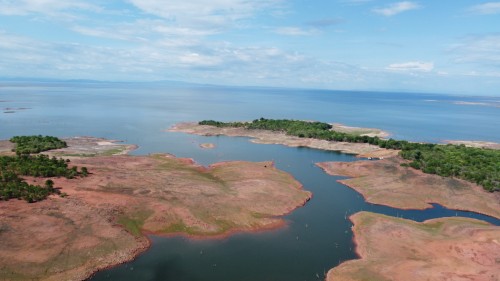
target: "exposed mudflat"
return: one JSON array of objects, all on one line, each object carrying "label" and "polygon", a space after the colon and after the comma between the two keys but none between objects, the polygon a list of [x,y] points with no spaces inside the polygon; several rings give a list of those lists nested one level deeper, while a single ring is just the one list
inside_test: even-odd
[{"label": "exposed mudflat", "polygon": [[[321,140],[310,138],[301,138],[287,135],[284,133],[265,130],[250,130],[243,128],[233,128],[229,127],[223,128],[219,128],[214,126],[200,125],[196,123],[179,123],[170,128],[169,131],[180,132],[205,136],[221,135],[250,137],[252,142],[263,144],[280,144],[293,147],[307,147],[325,150],[338,151],[350,154],[357,154],[361,157],[390,157],[398,154],[398,150],[389,150],[365,143],[356,143],[340,142]],[[361,134],[375,134],[378,132],[385,135],[386,133],[376,129],[349,127],[337,124],[335,126],[346,132],[348,131],[352,133],[355,131]]]},{"label": "exposed mudflat", "polygon": [[353,229],[357,252],[361,259],[345,262],[328,272],[326,281],[383,280],[464,280],[493,281],[500,280],[500,228],[478,220],[457,217],[433,219],[421,223],[399,218],[366,212],[360,212],[349,217],[354,224]]},{"label": "exposed mudflat", "polygon": [[[181,159],[164,153],[148,156],[132,156],[124,155],[85,157],[74,157],[82,153],[91,155],[100,154],[102,146],[112,146],[105,141],[89,138],[85,140],[76,139],[68,149],[49,152],[58,155],[72,155],[71,165],[87,167],[90,173],[89,177],[75,179],[53,178],[56,187],[62,187],[61,191],[69,195],[64,198],[52,196],[46,200],[31,204],[18,200],[0,201],[0,275],[2,280],[83,280],[97,270],[130,260],[150,246],[145,233],[189,235],[195,237],[219,237],[237,231],[257,231],[278,227],[285,224],[281,216],[301,206],[310,199],[311,193],[302,189],[301,184],[290,175],[275,168],[272,162],[225,162],[206,167],[199,166],[189,159]],[[29,182],[43,183],[46,179],[27,178]],[[94,143],[95,148],[89,150],[89,143]]]},{"label": "exposed mudflat", "polygon": [[101,138],[89,137],[73,137],[69,138],[64,138],[68,146],[67,148],[58,149],[45,152],[47,154],[52,156],[63,157],[67,158],[70,157],[87,157],[102,156],[121,155],[125,155],[137,148],[137,145],[126,144],[122,144],[121,141],[113,140],[109,140]]},{"label": "exposed mudflat", "polygon": [[405,161],[399,157],[393,157],[388,159],[373,161],[339,162],[329,162],[317,163],[317,165],[331,175],[347,176],[351,179],[338,180],[342,183],[360,192],[368,202],[404,209],[423,209],[432,207],[431,203],[437,203],[449,208],[476,212],[500,218],[500,194],[487,192],[481,187],[463,180],[452,178],[447,178],[436,175],[426,174],[418,170],[399,165]]}]

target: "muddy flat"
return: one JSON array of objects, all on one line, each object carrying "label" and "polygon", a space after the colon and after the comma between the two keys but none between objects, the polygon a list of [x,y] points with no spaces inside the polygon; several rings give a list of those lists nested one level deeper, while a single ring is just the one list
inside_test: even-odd
[{"label": "muddy flat", "polygon": [[[282,132],[277,132],[266,130],[253,130],[242,128],[225,127],[221,128],[213,126],[201,125],[197,123],[187,123],[179,123],[168,129],[168,131],[177,132],[181,132],[198,135],[207,136],[221,135],[232,136],[249,137],[253,143],[268,144],[280,144],[292,147],[307,147],[325,150],[338,151],[349,154],[357,154],[361,157],[387,157],[397,155],[398,151],[384,149],[377,146],[366,143],[357,143],[339,142],[315,139],[311,138],[301,138],[294,136],[289,136]],[[379,133],[385,135],[386,133],[377,129],[366,128],[348,127],[340,124],[336,124],[337,128],[344,132],[357,132],[360,134],[375,134]]]},{"label": "muddy flat", "polygon": [[339,162],[329,162],[317,163],[317,165],[331,175],[347,176],[352,178],[338,181],[361,193],[368,202],[404,209],[423,209],[432,207],[431,203],[437,203],[449,208],[476,212],[500,218],[500,194],[488,192],[478,185],[459,179],[442,177],[437,175],[426,174],[419,170],[400,166],[405,161],[399,157],[393,157],[388,159],[373,161]]},{"label": "muddy flat", "polygon": [[[88,177],[73,179],[53,178],[56,187],[60,187],[67,197],[50,196],[47,200],[30,204],[19,200],[1,201],[0,206],[0,274],[3,280],[83,280],[97,270],[128,261],[150,246],[146,234],[150,233],[171,235],[176,234],[197,237],[219,237],[238,231],[250,232],[279,227],[285,224],[282,216],[301,206],[310,199],[311,193],[303,190],[301,184],[290,175],[275,168],[272,162],[225,162],[206,167],[199,166],[189,159],[181,159],[165,153],[148,156],[132,156],[124,155],[85,157],[72,156],[71,165],[88,168],[90,173]],[[46,179],[27,178],[29,182],[43,183]],[[67,149],[65,153],[74,154],[82,148],[77,146],[75,150]],[[102,143],[95,146],[111,145]]]},{"label": "muddy flat", "polygon": [[68,158],[75,157],[89,157],[100,156],[123,155],[127,154],[131,151],[137,149],[137,145],[125,144],[121,143],[121,141],[84,136],[85,137],[78,137],[64,138],[63,140],[67,142],[68,147],[45,152],[45,154],[52,156]]},{"label": "muddy flat", "polygon": [[357,252],[361,259],[348,261],[329,271],[327,275],[327,281],[382,280],[466,280],[489,281],[500,280],[500,228],[478,220],[457,217],[433,219],[421,223],[399,218],[366,212],[361,212],[351,216]]}]

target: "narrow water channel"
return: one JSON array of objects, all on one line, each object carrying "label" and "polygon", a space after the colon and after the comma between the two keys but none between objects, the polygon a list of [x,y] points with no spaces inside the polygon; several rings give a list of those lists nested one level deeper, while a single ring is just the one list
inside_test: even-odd
[{"label": "narrow water channel", "polygon": [[[317,162],[330,161],[357,161],[354,156],[340,153],[306,148],[292,148],[280,145],[261,145],[250,143],[247,138],[211,137],[201,137],[193,136],[189,138],[193,143],[202,142],[211,142],[216,144],[217,148],[213,150],[197,150],[193,156],[198,163],[205,165],[220,161],[235,160],[261,161],[273,160],[278,168],[290,173],[303,184],[304,188],[313,192],[313,198],[303,207],[296,210],[284,218],[288,221],[287,227],[277,230],[258,233],[240,233],[224,239],[214,239],[194,240],[181,237],[168,238],[151,235],[152,247],[134,261],[98,273],[89,280],[95,281],[106,280],[183,281],[247,281],[254,280],[286,281],[323,280],[326,272],[343,261],[356,258],[352,240],[351,223],[348,218],[352,214],[363,210],[420,221],[434,218],[454,216],[469,217],[487,221],[500,226],[500,220],[475,213],[451,210],[438,205],[426,210],[403,210],[367,203],[359,193],[337,182],[340,177],[329,176],[313,164]],[[177,155],[184,158],[191,155]]]}]

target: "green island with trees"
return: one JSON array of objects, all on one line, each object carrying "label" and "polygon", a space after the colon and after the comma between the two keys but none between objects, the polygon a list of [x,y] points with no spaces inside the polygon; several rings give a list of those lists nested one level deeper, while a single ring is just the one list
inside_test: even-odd
[{"label": "green island with trees", "polygon": [[28,184],[21,176],[46,177],[65,177],[70,179],[79,176],[88,176],[88,171],[86,167],[82,167],[80,171],[74,166],[69,168],[68,163],[71,161],[41,154],[37,155],[31,155],[31,153],[36,153],[57,148],[66,147],[66,143],[58,138],[49,136],[15,136],[10,141],[16,143],[16,147],[14,150],[17,156],[0,156],[0,200],[19,199],[23,199],[30,203],[46,199],[49,195],[54,194],[65,195],[60,190],[54,187],[54,182],[50,179],[46,180],[44,186]]},{"label": "green island with trees", "polygon": [[332,130],[332,125],[327,123],[296,120],[278,119],[280,120],[260,118],[249,122],[223,122],[211,120],[200,121],[198,125],[207,125],[219,127],[238,127],[248,129],[256,129],[283,132],[288,135],[303,138],[311,138],[332,141],[338,141],[354,143],[368,143],[382,148],[400,150],[400,156],[411,162],[403,164],[430,174],[435,174],[445,177],[457,177],[480,185],[489,192],[500,191],[500,150],[469,147],[462,145],[423,143],[410,142],[404,140],[384,139],[376,137],[346,133]]}]

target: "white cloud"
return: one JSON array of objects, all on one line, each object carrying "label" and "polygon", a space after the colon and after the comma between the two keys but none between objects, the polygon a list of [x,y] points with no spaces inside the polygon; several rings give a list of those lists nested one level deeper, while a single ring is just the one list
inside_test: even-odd
[{"label": "white cloud", "polygon": [[307,30],[297,27],[281,27],[274,29],[274,32],[278,34],[284,35],[295,36],[302,36],[311,35],[317,32],[317,31],[310,29],[311,30]]},{"label": "white cloud", "polygon": [[252,1],[242,0],[192,0],[188,1],[182,0],[128,0],[138,8],[147,13],[155,15],[184,26],[215,26],[223,28],[228,24],[243,19],[251,17],[256,12],[265,8],[273,7],[281,2],[281,0],[256,0]]},{"label": "white cloud", "polygon": [[404,2],[400,2],[394,3],[383,8],[379,8],[373,9],[373,12],[385,16],[393,16],[400,13],[407,11],[417,9],[421,6],[414,2],[408,1],[402,1]]},{"label": "white cloud", "polygon": [[390,64],[386,69],[396,71],[405,71],[416,72],[414,71],[421,72],[429,72],[433,70],[434,68],[434,64],[435,63],[431,62],[410,61],[410,62]]},{"label": "white cloud", "polygon": [[489,14],[500,14],[500,2],[489,2],[481,4],[480,4],[470,7],[469,10],[471,13],[478,14],[486,15]]},{"label": "white cloud", "polygon": [[220,57],[216,56],[201,55],[197,53],[187,53],[189,54],[184,54],[179,57],[179,61],[189,67],[204,66],[214,66],[218,65],[222,63],[222,59]]},{"label": "white cloud", "polygon": [[198,38],[217,33],[217,31],[213,29],[194,28],[177,26],[173,26],[163,19],[153,20],[142,19],[130,22],[113,23],[106,25],[94,26],[74,25],[71,29],[74,31],[87,36],[99,37],[107,39],[112,39],[136,42],[145,41],[156,41],[160,40],[173,42],[174,41],[179,41],[179,39],[193,41],[193,38]]},{"label": "white cloud", "polygon": [[463,39],[461,43],[455,45],[450,49],[451,53],[454,57],[454,61],[458,63],[470,63],[479,64],[488,67],[500,67],[500,33],[493,33],[489,34],[484,34],[467,37]]},{"label": "white cloud", "polygon": [[0,0],[0,14],[7,15],[20,15],[39,14],[43,14],[51,16],[63,16],[63,12],[71,10],[90,10],[97,11],[101,9],[98,6],[90,4],[85,1],[73,0],[66,0],[62,1],[58,0]]}]

